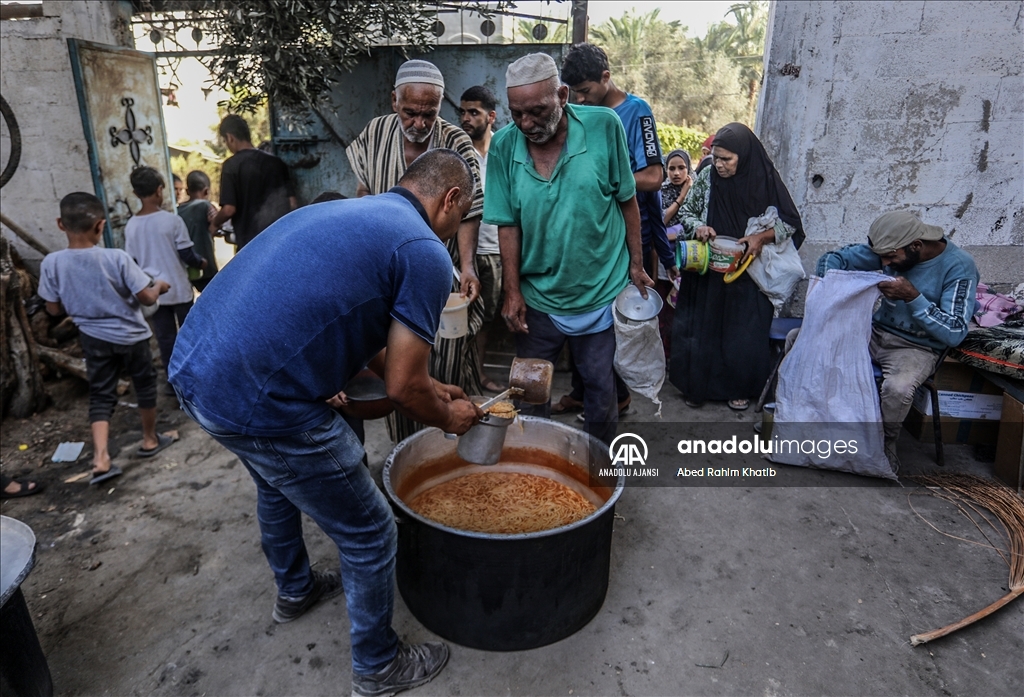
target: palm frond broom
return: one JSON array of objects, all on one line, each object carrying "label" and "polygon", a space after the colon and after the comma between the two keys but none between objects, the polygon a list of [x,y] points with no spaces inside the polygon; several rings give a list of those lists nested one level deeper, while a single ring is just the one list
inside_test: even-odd
[{"label": "palm frond broom", "polygon": [[[1009,567],[1008,593],[986,607],[956,622],[930,632],[914,635],[909,639],[913,647],[945,636],[992,614],[1024,593],[1024,498],[1006,486],[974,475],[949,474],[945,475],[922,475],[911,478],[926,487],[930,493],[954,504],[978,529],[990,543],[989,547],[995,550]],[[949,537],[974,544],[980,543],[943,532],[914,510],[918,516],[938,532]],[[998,536],[1004,538],[1002,546],[991,543],[983,525],[987,525]],[[1002,529],[988,516],[979,508],[987,509],[999,522]]]}]

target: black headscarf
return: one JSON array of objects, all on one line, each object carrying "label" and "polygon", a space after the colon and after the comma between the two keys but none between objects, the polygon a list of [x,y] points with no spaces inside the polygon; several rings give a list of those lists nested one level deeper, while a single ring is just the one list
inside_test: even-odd
[{"label": "black headscarf", "polygon": [[730,123],[716,133],[712,147],[717,146],[735,153],[739,159],[735,175],[723,179],[713,167],[711,173],[711,189],[708,207],[707,224],[715,230],[718,235],[740,238],[744,236],[748,219],[763,215],[769,206],[776,206],[780,219],[795,229],[793,237],[794,244],[799,248],[805,237],[799,212],[779,174],[758,138],[742,123]]}]

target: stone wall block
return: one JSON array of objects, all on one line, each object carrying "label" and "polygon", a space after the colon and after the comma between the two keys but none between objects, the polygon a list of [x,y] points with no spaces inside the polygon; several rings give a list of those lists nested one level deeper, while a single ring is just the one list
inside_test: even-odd
[{"label": "stone wall block", "polygon": [[920,30],[922,11],[924,2],[907,0],[897,1],[850,2],[838,2],[834,4],[841,19],[839,28],[842,36],[861,36],[874,37],[895,34],[915,33]]},{"label": "stone wall block", "polygon": [[[971,245],[996,245],[1009,243],[1016,223],[1019,227],[1020,214],[1014,219],[1014,211],[1021,211],[1021,202],[1019,198],[1015,207],[1008,209],[1004,207],[982,207],[974,208],[966,213],[957,223],[957,234],[955,238],[958,244]],[[1005,250],[1008,255],[1024,251],[1019,246],[1024,242],[1018,232],[1015,242],[1018,247],[1014,250],[1010,249]]]},{"label": "stone wall block", "polygon": [[[805,193],[806,202],[815,204],[838,203],[861,197],[884,197],[889,187],[888,176],[884,162],[875,162],[860,160],[854,160],[846,162],[823,162],[814,157],[814,164],[808,170]],[[815,177],[821,177],[820,186],[814,187]]]},{"label": "stone wall block", "polygon": [[885,48],[883,59],[878,61],[878,67],[875,74],[880,77],[903,77],[911,74],[917,79],[945,79],[962,73],[964,68],[964,59],[961,50],[950,50],[950,44],[959,45],[960,38],[952,35],[948,41],[938,41],[935,37],[917,33],[912,34],[886,35],[881,38]]},{"label": "stone wall block", "polygon": [[919,30],[925,34],[931,35],[942,34],[951,31],[992,33],[1013,31],[1020,17],[1022,4],[1017,0],[985,0],[983,10],[978,7],[979,3],[925,2]]},{"label": "stone wall block", "polygon": [[118,45],[118,37],[114,29],[115,3],[104,0],[56,0],[50,3],[55,6],[51,11],[58,13],[62,22],[62,30],[65,36],[85,39],[99,43]]},{"label": "stone wall block", "polygon": [[[1019,119],[1014,121],[995,121],[991,123],[988,133],[979,133],[975,135],[975,143],[983,140],[989,143],[986,156],[989,167],[999,164],[1006,165],[1015,165],[1020,171],[1024,147],[1024,120]],[[981,148],[978,148],[979,156]]]},{"label": "stone wall block", "polygon": [[61,19],[57,17],[44,17],[40,18],[17,20],[8,20],[0,23],[0,39],[4,42],[22,39],[42,38],[46,39],[61,36],[62,24]]},{"label": "stone wall block", "polygon": [[1013,120],[1019,120],[1024,117],[1024,76],[1016,75],[1000,78],[997,95],[992,106],[991,119],[996,120],[1008,119]]},{"label": "stone wall block", "polygon": [[827,119],[869,120],[886,119],[902,119],[904,114],[904,103],[906,95],[912,87],[912,82],[907,79],[876,79],[865,76],[859,80],[834,81],[831,85],[831,101],[828,105]]}]

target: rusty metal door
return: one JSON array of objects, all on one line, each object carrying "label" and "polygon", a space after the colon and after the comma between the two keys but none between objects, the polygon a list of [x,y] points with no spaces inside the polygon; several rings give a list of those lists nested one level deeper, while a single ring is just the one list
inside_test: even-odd
[{"label": "rusty metal door", "polygon": [[141,205],[132,192],[129,178],[132,171],[139,166],[150,166],[162,173],[165,179],[164,209],[174,211],[174,197],[155,59],[153,55],[135,50],[72,39],[68,39],[71,61],[96,194],[107,209],[107,225],[103,240],[107,247],[124,247],[124,226]]}]

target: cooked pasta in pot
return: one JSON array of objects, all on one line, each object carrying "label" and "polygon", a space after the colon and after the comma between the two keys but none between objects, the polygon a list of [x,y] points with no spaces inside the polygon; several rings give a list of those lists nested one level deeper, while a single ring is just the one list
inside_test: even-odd
[{"label": "cooked pasta in pot", "polygon": [[515,417],[518,411],[512,403],[507,401],[502,401],[494,404],[487,409],[486,413],[493,415],[500,418],[511,418]]},{"label": "cooked pasta in pot", "polygon": [[433,487],[415,497],[408,505],[417,513],[449,527],[476,532],[499,534],[515,534],[541,531],[567,525],[587,517],[597,509],[579,493],[558,482],[536,475],[507,472],[488,472],[465,475]]}]

